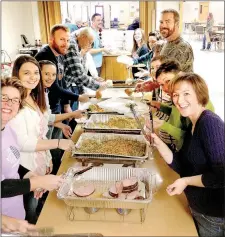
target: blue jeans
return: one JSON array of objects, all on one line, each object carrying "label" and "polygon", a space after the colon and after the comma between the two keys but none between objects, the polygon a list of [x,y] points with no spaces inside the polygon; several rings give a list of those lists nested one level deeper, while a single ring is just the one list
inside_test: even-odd
[{"label": "blue jeans", "polygon": [[[70,103],[71,108],[73,111],[78,110],[79,101],[71,101],[71,105]],[[78,95],[79,95],[79,91],[78,87],[74,86],[70,86],[69,90],[74,93]]]},{"label": "blue jeans", "polygon": [[[203,49],[207,48],[206,47],[206,36],[204,33],[203,40]],[[211,47],[211,42],[208,42],[207,45],[207,46],[208,51]]]},{"label": "blue jeans", "polygon": [[224,218],[208,216],[197,212],[192,209],[191,208],[192,215],[194,219],[198,232],[198,233],[200,237],[205,236],[213,236],[217,237],[221,236],[225,236],[225,226],[224,224],[225,220]]}]

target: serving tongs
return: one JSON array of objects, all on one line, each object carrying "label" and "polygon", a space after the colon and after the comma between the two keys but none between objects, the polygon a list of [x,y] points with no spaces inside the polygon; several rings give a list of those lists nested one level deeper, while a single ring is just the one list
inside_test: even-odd
[{"label": "serving tongs", "polygon": [[[137,115],[136,111],[134,107],[137,105],[135,104],[130,103],[129,106],[132,113],[133,114],[136,121],[138,125],[142,132],[142,133],[145,137],[150,143],[151,148],[150,151],[150,156],[153,157],[152,149],[153,145],[153,140],[150,135],[147,135],[141,122],[138,116]],[[151,127],[153,133],[153,118],[152,111],[150,108],[149,112],[151,123]]]},{"label": "serving tongs", "polygon": [[137,123],[143,134],[147,139],[148,137],[140,120],[138,116],[137,115],[136,110],[133,108],[137,105],[136,104],[130,103],[129,106],[131,111],[134,116],[135,120]]},{"label": "serving tongs", "polygon": [[74,173],[73,177],[77,176],[84,173],[85,172],[93,168],[94,166],[95,165],[91,165],[86,168],[81,170]]}]

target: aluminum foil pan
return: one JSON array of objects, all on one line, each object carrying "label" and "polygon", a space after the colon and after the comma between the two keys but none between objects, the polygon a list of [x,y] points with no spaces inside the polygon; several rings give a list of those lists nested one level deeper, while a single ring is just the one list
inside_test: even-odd
[{"label": "aluminum foil pan", "polygon": [[[112,133],[112,132],[116,133],[135,134],[139,134],[141,133],[141,129],[137,128],[136,129],[122,128],[124,129],[118,128],[112,128],[108,127],[102,128],[97,126],[96,123],[100,123],[98,122],[104,123],[108,122],[110,118],[115,117],[124,117],[124,115],[120,115],[102,114],[92,114],[89,119],[84,126],[84,130],[90,132],[95,132],[108,133]],[[136,124],[136,122],[134,119],[134,123]]]},{"label": "aluminum foil pan", "polygon": [[[78,159],[80,158],[85,159],[85,158],[89,159],[102,160],[115,160],[134,161],[145,161],[148,157],[149,153],[149,149],[150,149],[143,135],[120,134],[112,133],[83,133],[79,138],[72,153],[72,156]],[[116,138],[128,139],[133,141],[137,141],[141,142],[145,144],[145,155],[141,157],[135,156],[130,156],[128,155],[126,156],[114,154],[92,153],[83,153],[76,149],[77,147],[81,147],[84,140],[91,139],[98,141],[100,147],[104,145],[104,141],[106,141],[110,139],[118,139]]]},{"label": "aluminum foil pan", "polygon": [[[57,193],[57,197],[64,200],[67,205],[73,207],[80,207],[103,208],[111,208],[134,209],[141,209],[146,207],[152,200],[155,184],[155,175],[149,169],[143,168],[113,168],[95,167],[90,170],[78,176],[74,177],[75,169],[73,168],[69,168],[65,176],[64,181]],[[145,198],[144,200],[127,200],[129,199],[121,200],[116,198],[109,199],[102,196],[103,193],[112,185],[117,181],[126,179],[131,177],[137,177],[138,181],[143,183],[145,192],[144,194]],[[94,185],[95,189],[95,193],[88,197],[83,197],[71,196],[71,189],[76,185],[81,185],[90,184],[90,183]]]}]

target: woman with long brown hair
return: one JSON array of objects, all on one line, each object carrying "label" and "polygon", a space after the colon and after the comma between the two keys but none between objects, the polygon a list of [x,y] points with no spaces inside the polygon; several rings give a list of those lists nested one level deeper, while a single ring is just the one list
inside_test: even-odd
[{"label": "woman with long brown hair", "polygon": [[[149,51],[149,50],[145,41],[144,36],[144,31],[140,28],[139,28],[134,31],[133,39],[133,43],[132,56],[133,59],[138,58],[148,53]],[[138,70],[137,68],[133,67],[132,69],[133,77],[135,77],[134,74],[139,71]],[[145,61],[142,63],[146,65],[145,69],[148,69],[148,61]]]},{"label": "woman with long brown hair", "polygon": [[[21,149],[21,165],[39,175],[45,175],[51,173],[52,169],[52,158],[49,150],[59,148],[63,150],[67,150],[72,149],[73,143],[71,140],[63,139],[53,139],[49,140],[45,137],[48,130],[48,125],[49,115],[45,100],[43,83],[41,79],[41,71],[38,62],[33,57],[27,56],[22,56],[17,58],[14,64],[12,74],[18,78],[26,89],[27,96],[24,100],[24,106],[10,123],[11,127],[15,130],[18,138],[18,142]],[[38,202],[34,197],[32,192],[26,196],[24,196],[24,201],[26,213],[26,219],[31,223],[35,223],[37,219],[36,213],[36,209]]]}]

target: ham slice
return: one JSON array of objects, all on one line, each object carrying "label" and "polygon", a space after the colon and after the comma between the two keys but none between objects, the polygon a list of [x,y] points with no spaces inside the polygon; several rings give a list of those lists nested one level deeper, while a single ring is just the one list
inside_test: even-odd
[{"label": "ham slice", "polygon": [[123,187],[124,189],[129,188],[132,186],[136,185],[136,184],[138,181],[136,177],[131,177],[128,179],[126,179],[122,181]]},{"label": "ham slice", "polygon": [[114,198],[118,198],[119,193],[117,191],[116,185],[114,185],[110,187],[109,191],[109,195]]},{"label": "ham slice", "polygon": [[115,185],[116,189],[118,194],[122,193],[123,187],[123,183],[121,181],[117,181]]},{"label": "ham slice", "polygon": [[126,194],[122,193],[121,192],[118,196],[118,199],[125,200],[127,196]]},{"label": "ham slice", "polygon": [[134,200],[135,199],[140,195],[138,191],[134,191],[128,194],[127,195],[127,199],[130,200]]},{"label": "ham slice", "polygon": [[79,197],[86,197],[92,194],[93,192],[94,194],[95,188],[93,184],[86,184],[88,185],[84,185],[73,189],[75,190],[73,190],[74,194],[75,194]]},{"label": "ham slice", "polygon": [[128,179],[126,179],[122,181],[123,185],[123,193],[130,193],[137,190],[138,188],[138,181],[136,177],[131,177]]}]

